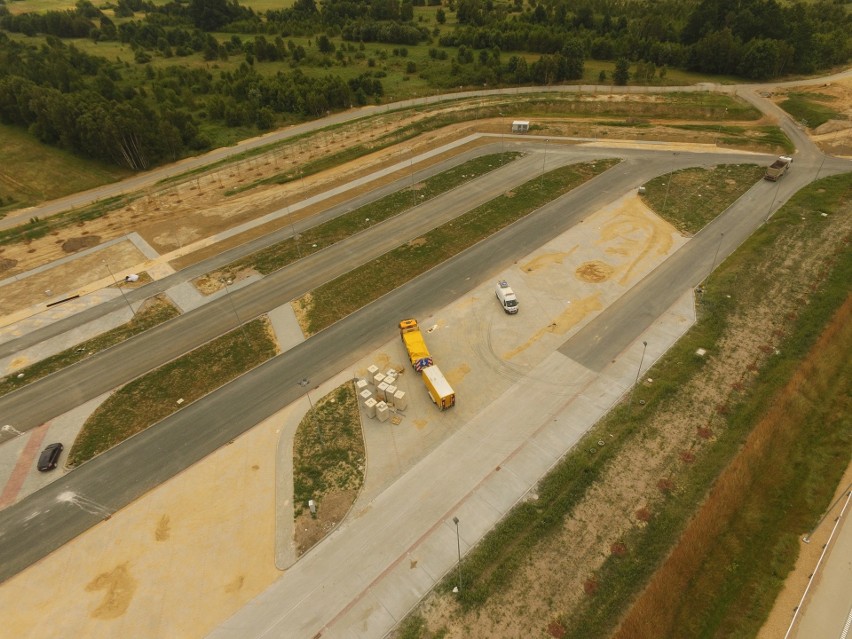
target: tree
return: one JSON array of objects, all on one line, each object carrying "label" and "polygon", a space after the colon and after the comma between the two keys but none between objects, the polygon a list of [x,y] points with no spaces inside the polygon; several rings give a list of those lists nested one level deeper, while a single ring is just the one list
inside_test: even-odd
[{"label": "tree", "polygon": [[446,16],[445,12],[443,8],[439,8],[436,12],[436,19],[437,23],[441,24],[445,24],[446,20]]},{"label": "tree", "polygon": [[616,60],[615,69],[613,73],[613,80],[616,85],[625,86],[629,79],[630,61],[623,57]]}]

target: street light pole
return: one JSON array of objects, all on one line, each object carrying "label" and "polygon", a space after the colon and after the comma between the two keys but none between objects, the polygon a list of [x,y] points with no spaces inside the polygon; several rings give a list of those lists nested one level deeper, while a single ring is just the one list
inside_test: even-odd
[{"label": "street light pole", "polygon": [[546,139],[545,142],[544,154],[543,159],[542,171],[540,181],[540,185],[543,185],[543,177],[545,172],[547,147],[550,139]]},{"label": "street light pole", "polygon": [[224,286],[226,291],[226,295],[229,301],[238,324],[239,328],[240,328],[247,345],[250,347],[250,343],[243,324],[238,314],[236,306],[230,293],[230,290],[228,286],[232,281],[225,279],[220,280]]},{"label": "street light pole", "polygon": [[641,374],[641,371],[647,346],[647,341],[642,341],[643,349],[633,388],[631,389],[629,401],[628,406],[628,413],[630,414],[632,410],[632,400],[636,385],[638,384],[639,378]]},{"label": "street light pole", "polygon": [[106,266],[108,271],[113,279],[116,286],[119,290],[121,294],[128,306],[131,311],[133,317],[135,317],[135,312],[132,306],[122,288],[120,287],[118,282],[109,265],[106,260],[102,260],[102,263]]},{"label": "street light pole", "polygon": [[458,584],[455,590],[456,592],[460,592],[462,587],[461,566],[460,544],[459,523],[459,518],[454,516],[453,521],[456,527],[457,539],[457,544],[458,560],[457,564],[458,568]]},{"label": "street light pole", "polygon": [[724,236],[724,232],[720,233],[720,238],[719,243],[715,252],[713,260],[710,271],[708,274],[708,277],[715,269],[716,263],[720,249],[721,249],[722,241]]}]

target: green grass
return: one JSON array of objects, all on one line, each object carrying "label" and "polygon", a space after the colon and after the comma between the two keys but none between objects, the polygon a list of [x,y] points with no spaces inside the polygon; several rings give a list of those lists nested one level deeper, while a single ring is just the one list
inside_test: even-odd
[{"label": "green grass", "polygon": [[521,155],[515,152],[478,157],[426,180],[414,189],[406,188],[307,230],[301,234],[298,240],[290,238],[224,267],[225,272],[242,268],[252,268],[265,275],[273,272],[305,256],[323,249],[346,238],[453,189],[502,166]]},{"label": "green grass", "polygon": [[108,398],[87,420],[69,452],[68,466],[76,466],[105,451],[174,413],[180,408],[179,399],[186,405],[202,397],[276,355],[276,346],[263,319],[256,319],[125,385]]},{"label": "green grass", "polygon": [[33,240],[43,237],[52,231],[99,218],[126,206],[138,198],[142,196],[141,191],[133,194],[115,196],[103,199],[79,209],[74,209],[43,219],[36,217],[32,218],[26,223],[4,230],[0,230],[0,246]]},{"label": "green grass", "polygon": [[[696,348],[719,342],[728,320],[737,314],[741,306],[751,305],[775,275],[769,268],[777,263],[772,250],[781,235],[789,232],[811,242],[818,242],[823,220],[818,211],[835,212],[849,196],[849,177],[824,179],[799,193],[710,278],[700,321],[647,373],[656,383],[636,388],[632,411],[621,405],[591,430],[590,434],[540,483],[537,501],[520,504],[466,556],[462,565],[465,587],[458,599],[465,610],[478,607],[496,593],[503,592],[539,542],[562,528],[563,522],[628,441],[650,427],[657,407],[679,394],[688,381],[701,370],[707,360],[695,355]],[[734,407],[716,443],[690,467],[689,476],[679,479],[678,489],[643,529],[638,529],[626,542],[631,551],[626,557],[610,557],[595,576],[603,586],[567,623],[571,630],[566,636],[591,638],[608,636],[631,599],[663,560],[712,482],[737,451],[742,440],[815,341],[827,321],[846,298],[852,273],[852,254],[847,251],[838,256],[838,263],[815,291],[780,349],[782,354],[763,367],[751,391]],[[811,522],[816,520],[825,504],[823,497],[836,485],[836,476],[814,475],[811,480],[816,484],[806,493],[821,497],[796,506],[806,509]],[[741,588],[738,598],[747,597],[754,588],[761,592],[776,585],[777,577],[758,574],[755,582]],[[455,573],[444,578],[439,589],[447,593],[456,583]],[[591,454],[592,443],[605,436],[608,445]],[[809,462],[818,464],[827,451],[820,447]],[[769,542],[766,546],[783,555],[785,544]],[[776,557],[772,565],[786,565],[786,559]],[[713,597],[713,592],[701,592],[703,598]],[[802,446],[801,453],[808,456],[808,446]],[[748,574],[747,566],[736,577]],[[827,448],[836,450],[836,440]],[[837,468],[846,468],[841,459]]]},{"label": "green grass", "polygon": [[[0,125],[0,217],[10,210],[23,208],[120,180],[130,175],[129,171],[82,159],[74,155],[40,143],[20,129],[6,125]],[[56,179],[59,174],[63,179]]]},{"label": "green grass", "polygon": [[828,96],[812,93],[789,93],[787,99],[778,105],[795,119],[813,129],[832,119],[846,119],[846,116],[823,103],[835,99]]},{"label": "green grass", "polygon": [[646,190],[642,198],[656,213],[671,223],[682,233],[692,234],[696,233],[732,204],[744,193],[764,176],[765,167],[748,164],[740,165],[719,165],[709,169],[703,168],[688,168],[654,178],[645,185]]},{"label": "green grass", "polygon": [[795,151],[795,145],[778,126],[762,126],[746,127],[730,125],[707,124],[703,125],[681,124],[670,124],[669,128],[691,131],[713,132],[716,142],[719,146],[752,148],[759,147],[777,152],[790,154]]},{"label": "green grass", "polygon": [[313,499],[319,504],[324,496],[330,492],[342,490],[358,490],[364,482],[365,452],[357,399],[353,382],[348,382],[318,401],[304,417],[298,427],[294,440],[293,467],[294,495],[294,517],[306,510],[308,500]]},{"label": "green grass", "polygon": [[[512,196],[503,195],[427,233],[415,241],[411,241],[360,267],[310,292],[311,302],[307,310],[307,334],[314,334],[386,293],[536,210],[545,204],[570,191],[616,164],[618,160],[603,160],[572,165],[549,172],[516,188]],[[375,273],[383,273],[382,278],[376,278]]]},{"label": "green grass", "polygon": [[0,379],[0,396],[4,395],[84,359],[92,356],[179,315],[179,311],[170,303],[162,299],[158,299],[156,304],[148,304],[129,322],[36,363],[21,369],[12,374]]}]

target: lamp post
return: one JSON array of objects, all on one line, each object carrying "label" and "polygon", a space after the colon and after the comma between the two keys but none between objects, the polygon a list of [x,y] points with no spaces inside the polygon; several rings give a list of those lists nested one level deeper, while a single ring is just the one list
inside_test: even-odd
[{"label": "lamp post", "polygon": [[292,237],[294,241],[297,251],[298,258],[301,259],[300,249],[291,211],[289,204],[289,198],[288,196],[286,205],[287,217],[290,223]]},{"label": "lamp post", "polygon": [[543,177],[545,172],[546,162],[546,156],[549,139],[545,139],[545,145],[543,159],[542,171],[540,181],[540,185],[543,185]]},{"label": "lamp post", "polygon": [[[315,407],[314,406],[310,394],[310,389],[307,388],[310,382],[310,378],[304,378],[297,384],[302,387],[306,389],[306,394],[312,413]],[[321,424],[319,420],[317,420],[317,432],[320,443],[322,446],[324,444],[322,431]]]},{"label": "lamp post", "polygon": [[635,388],[638,383],[641,372],[642,367],[647,346],[647,341],[642,341],[643,349],[633,388],[631,389],[629,401],[628,406],[628,413],[630,414],[632,410],[632,399]]},{"label": "lamp post", "polygon": [[708,276],[715,270],[716,262],[721,248],[723,237],[724,239],[724,232],[720,233],[720,238],[714,256],[710,271],[708,274]]},{"label": "lamp post", "polygon": [[455,589],[455,592],[460,592],[462,584],[461,571],[461,564],[460,545],[459,522],[459,518],[454,516],[452,521],[453,521],[456,527],[457,539],[457,544],[458,560],[457,564],[458,568],[458,584]]},{"label": "lamp post", "polygon": [[119,290],[121,294],[128,306],[131,311],[133,317],[135,317],[135,312],[124,291],[119,285],[119,284],[109,265],[106,260],[102,260],[102,263],[106,266],[108,271],[113,279],[116,286]]},{"label": "lamp post", "polygon": [[220,280],[223,284],[226,291],[226,296],[229,301],[236,319],[239,328],[240,328],[247,346],[251,346],[243,324],[238,314],[236,306],[230,293],[230,289],[228,285],[233,281],[223,278]]},{"label": "lamp post", "polygon": [[[662,207],[662,214],[665,214],[666,210],[667,201],[674,168],[672,165],[667,181],[666,186],[666,190]],[[679,154],[676,151],[673,155],[673,158]]]},{"label": "lamp post", "polygon": [[[714,140],[714,145],[718,147],[718,139],[720,135],[723,123],[720,122],[715,139]],[[727,117],[728,108],[726,106],[724,110],[725,114],[725,120]]]}]

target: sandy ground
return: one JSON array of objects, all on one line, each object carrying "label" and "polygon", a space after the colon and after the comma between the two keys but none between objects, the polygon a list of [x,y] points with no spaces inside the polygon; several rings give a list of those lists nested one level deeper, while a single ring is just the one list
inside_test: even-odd
[{"label": "sandy ground", "polygon": [[[163,485],[0,586],[0,614],[4,620],[5,637],[202,637],[222,618],[232,614],[280,574],[274,567],[274,459],[279,428],[287,417],[286,409]],[[100,507],[81,496],[69,496],[69,503],[57,504],[55,508],[83,508],[97,512]]]}]

